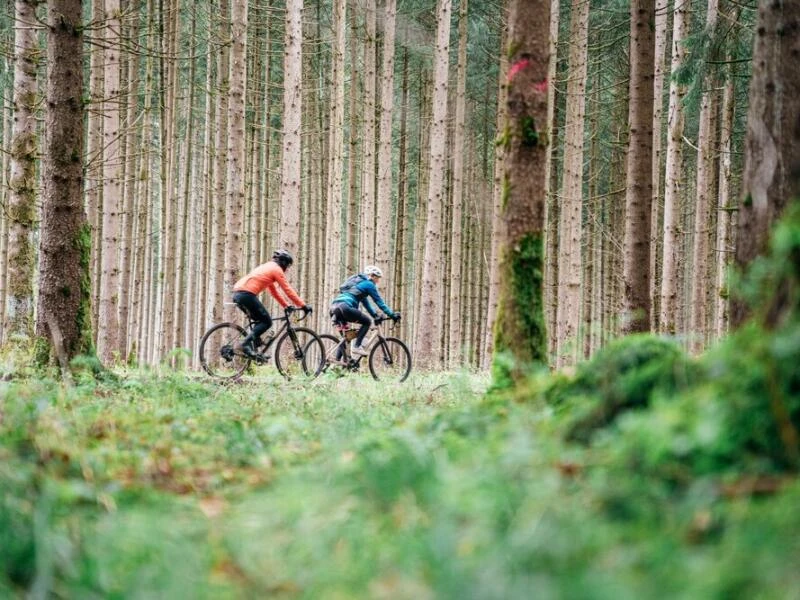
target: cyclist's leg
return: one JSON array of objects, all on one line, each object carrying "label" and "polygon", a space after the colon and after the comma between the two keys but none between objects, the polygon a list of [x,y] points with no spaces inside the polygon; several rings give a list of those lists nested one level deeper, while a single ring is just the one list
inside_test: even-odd
[{"label": "cyclist's leg", "polygon": [[252,346],[254,342],[259,336],[270,328],[272,324],[272,319],[268,312],[256,295],[245,291],[238,291],[233,293],[233,301],[244,309],[250,317],[255,323],[251,331],[243,342]]},{"label": "cyclist's leg", "polygon": [[349,322],[360,323],[361,326],[355,339],[355,346],[361,346],[364,338],[368,332],[372,322],[369,316],[357,309],[344,305],[340,310],[345,321]]}]

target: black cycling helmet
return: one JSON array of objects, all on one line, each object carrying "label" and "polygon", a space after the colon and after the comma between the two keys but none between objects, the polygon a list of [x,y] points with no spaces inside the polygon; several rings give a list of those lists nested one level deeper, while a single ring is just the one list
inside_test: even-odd
[{"label": "black cycling helmet", "polygon": [[291,254],[287,251],[283,249],[278,249],[273,253],[272,258],[275,262],[285,270],[293,264],[293,258]]}]

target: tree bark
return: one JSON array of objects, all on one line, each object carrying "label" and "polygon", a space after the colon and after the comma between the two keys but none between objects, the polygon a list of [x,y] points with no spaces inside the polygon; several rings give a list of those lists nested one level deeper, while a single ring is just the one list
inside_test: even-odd
[{"label": "tree bark", "polygon": [[[679,204],[682,176],[682,153],[684,122],[683,109],[683,98],[685,94],[685,87],[676,77],[672,77],[670,83],[668,117],[668,130],[666,156],[665,188],[663,222],[663,252],[661,281],[659,326],[662,333],[673,335],[677,333],[678,308],[678,280],[680,215]],[[674,75],[682,66],[686,53],[683,43],[687,33],[691,0],[676,0],[673,19],[671,71]]]},{"label": "tree bark", "polygon": [[[42,169],[43,205],[40,243],[39,288],[36,335],[54,342],[59,332],[63,341],[63,350],[67,359],[92,351],[91,339],[89,265],[91,236],[82,205],[83,172],[81,158],[83,154],[83,37],[81,0],[47,0],[47,54],[48,58],[46,92],[45,139]],[[52,350],[50,343],[45,344]]]},{"label": "tree bark", "polygon": [[583,169],[588,39],[588,26],[589,4],[588,0],[573,0],[570,30],[570,46],[565,129],[564,167],[559,214],[559,245],[557,327],[556,335],[558,348],[556,366],[560,368],[575,365],[578,355],[578,339],[579,333],[582,271],[581,256],[583,193]]},{"label": "tree bark", "polygon": [[430,131],[430,173],[427,198],[427,223],[424,250],[420,318],[424,315],[427,325],[417,329],[416,351],[419,365],[424,368],[436,368],[440,365],[439,345],[442,335],[443,306],[440,298],[442,249],[442,238],[441,222],[443,205],[446,192],[443,176],[447,169],[446,149],[450,22],[451,0],[439,0],[437,8],[437,30],[434,60],[433,108]]},{"label": "tree bark", "polygon": [[104,147],[102,172],[103,176],[103,195],[101,265],[99,297],[97,344],[98,357],[106,364],[119,356],[119,303],[122,178],[120,120],[120,0],[105,0],[104,13],[105,26],[104,31],[105,59],[104,63],[103,130]]},{"label": "tree bark", "polygon": [[509,52],[508,97],[506,105],[507,123],[502,138],[505,147],[502,216],[505,226],[500,248],[500,286],[497,319],[495,323],[495,351],[493,370],[495,382],[500,385],[521,379],[531,364],[547,365],[547,349],[543,304],[545,183],[544,179],[547,148],[547,87],[553,83],[548,81],[549,49],[550,0],[512,0],[509,18]]},{"label": "tree bark", "polygon": [[650,235],[652,192],[653,81],[654,77],[654,33],[652,27],[655,9],[654,0],[633,0],[631,8],[631,65],[629,119],[629,145],[627,165],[624,264],[624,301],[622,331],[626,333],[648,331],[650,327]]},{"label": "tree bark", "polygon": [[36,72],[38,49],[36,37],[37,22],[36,15],[37,0],[15,0],[14,38],[14,73],[13,98],[14,118],[12,128],[10,150],[10,169],[7,211],[8,224],[6,288],[5,293],[0,299],[6,306],[3,327],[6,336],[19,336],[29,339],[33,334],[33,294],[34,260],[33,234],[36,217],[36,165],[38,146],[35,115],[37,99],[37,79]]},{"label": "tree bark", "polygon": [[[753,73],[750,85],[743,188],[744,196],[740,205],[736,257],[736,265],[742,269],[765,250],[771,226],[778,220],[787,206],[800,197],[800,77],[798,67],[798,49],[800,45],[800,3],[796,0],[759,3],[756,32],[753,54]],[[742,324],[749,315],[750,310],[743,302],[736,300],[731,307],[731,324],[736,327]]]},{"label": "tree bark", "polygon": [[302,24],[303,0],[289,0],[287,3],[284,74],[283,147],[281,177],[281,230],[280,245],[291,253],[296,254],[299,248],[300,240],[301,170],[302,76]]}]

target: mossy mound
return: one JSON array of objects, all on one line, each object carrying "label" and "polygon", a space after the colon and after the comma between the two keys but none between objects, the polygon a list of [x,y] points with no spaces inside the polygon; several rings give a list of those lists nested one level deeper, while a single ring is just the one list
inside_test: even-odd
[{"label": "mossy mound", "polygon": [[587,443],[595,431],[609,425],[624,411],[648,406],[656,391],[669,395],[678,393],[698,377],[699,366],[692,362],[677,343],[669,339],[648,335],[634,335],[616,340],[597,353],[593,359],[578,365],[574,376],[555,378],[544,394],[546,401],[553,405],[563,405],[571,414],[566,432],[567,439]]}]

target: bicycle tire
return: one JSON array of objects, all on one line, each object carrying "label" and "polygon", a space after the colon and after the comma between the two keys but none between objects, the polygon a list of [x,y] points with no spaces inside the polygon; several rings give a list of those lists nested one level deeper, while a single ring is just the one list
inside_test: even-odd
[{"label": "bicycle tire", "polygon": [[397,338],[387,337],[381,340],[377,340],[370,352],[368,361],[370,372],[374,379],[380,381],[394,381],[402,382],[406,380],[411,370],[411,354],[406,344]]},{"label": "bicycle tire", "polygon": [[237,379],[250,365],[251,359],[238,352],[236,348],[245,338],[247,334],[246,330],[237,324],[228,322],[224,322],[213,326],[204,333],[200,343],[199,350],[201,366],[210,376],[221,379]]},{"label": "bicycle tire", "polygon": [[323,344],[325,355],[321,373],[326,373],[331,366],[342,366],[341,363],[335,362],[336,358],[332,353],[340,344],[342,340],[339,338],[331,334],[318,334],[319,339]]},{"label": "bicycle tire", "polygon": [[[288,380],[297,379],[312,379],[319,375],[323,367],[325,355],[325,348],[318,335],[313,330],[303,327],[293,327],[283,334],[277,341],[275,348],[275,362],[277,370]],[[291,338],[294,333],[294,340]]]}]

